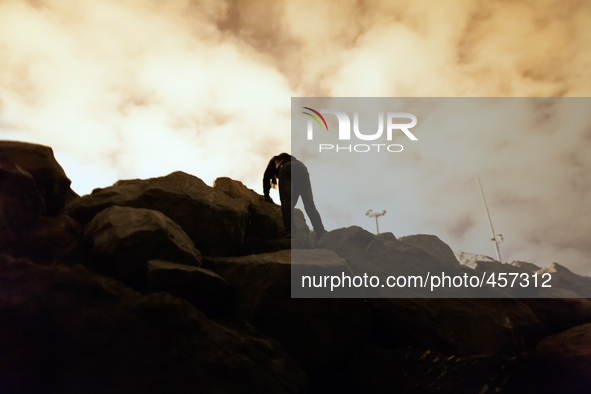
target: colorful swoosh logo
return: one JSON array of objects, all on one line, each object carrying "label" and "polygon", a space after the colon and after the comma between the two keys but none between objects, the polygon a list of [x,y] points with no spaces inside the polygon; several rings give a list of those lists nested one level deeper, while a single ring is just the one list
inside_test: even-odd
[{"label": "colorful swoosh logo", "polygon": [[[312,112],[317,115],[321,119],[325,126],[327,131],[328,131],[328,127],[326,122],[323,116],[317,111],[311,108],[307,107],[301,107],[308,110]],[[314,115],[308,112],[301,112],[313,118],[319,125],[322,131],[323,127],[322,124],[321,124],[319,119]]]}]

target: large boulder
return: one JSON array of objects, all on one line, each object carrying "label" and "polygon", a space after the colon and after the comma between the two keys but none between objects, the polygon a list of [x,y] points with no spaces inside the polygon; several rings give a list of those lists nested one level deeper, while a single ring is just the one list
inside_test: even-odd
[{"label": "large boulder", "polygon": [[591,326],[590,322],[542,339],[533,351],[508,359],[495,375],[489,381],[482,393],[557,393],[587,394],[591,385]]},{"label": "large boulder", "polygon": [[52,262],[56,260],[75,260],[81,257],[81,229],[80,225],[61,213],[65,204],[77,195],[69,188],[70,182],[60,165],[56,161],[50,148],[45,146],[15,141],[0,141],[0,248],[3,252],[18,257],[32,258],[39,262]]},{"label": "large boulder", "polygon": [[313,272],[319,275],[330,275],[339,273],[347,269],[344,260],[331,251],[319,249],[311,249],[309,250],[283,250],[275,252],[235,257],[205,257],[203,264],[204,268],[210,269],[229,281],[236,291],[236,297],[233,314],[235,319],[241,321],[252,322],[267,303],[278,297],[290,303],[292,293],[291,288],[293,278],[292,273],[292,254],[297,254],[296,260],[301,261],[299,272]]},{"label": "large boulder", "polygon": [[147,270],[147,261],[154,259],[163,259],[195,266],[201,265],[201,254],[181,227],[159,211],[139,208],[113,206],[98,213],[85,228],[85,235],[90,245],[94,261],[94,268],[98,271],[123,281],[128,284],[141,287],[145,282]]},{"label": "large boulder", "polygon": [[322,379],[321,375],[341,366],[349,358],[354,356],[355,352],[367,339],[371,317],[366,301],[362,299],[339,299],[291,298],[291,252],[304,253],[300,258],[309,262],[307,267],[303,267],[304,271],[330,275],[343,270],[343,260],[332,252],[318,249],[308,250],[287,250],[251,256],[204,258],[204,266],[216,272],[228,280],[235,290],[236,296],[233,315],[236,320],[250,323],[256,328],[283,344],[313,378]]},{"label": "large boulder", "polygon": [[536,356],[545,361],[546,370],[542,381],[546,384],[540,385],[540,389],[556,388],[555,392],[584,393],[588,393],[591,386],[591,322],[583,325],[575,327],[555,335],[543,339],[538,345],[535,350]]},{"label": "large boulder", "polygon": [[163,177],[140,180],[126,180],[117,182],[113,186],[101,189],[95,189],[92,193],[77,200],[67,207],[69,214],[82,223],[88,223],[99,211],[114,205],[158,210],[180,225],[201,252],[206,255],[235,255],[239,253],[244,239],[248,217],[248,211],[244,204],[217,190],[210,187],[197,177],[178,171]]},{"label": "large boulder", "polygon": [[228,327],[212,321],[185,301],[163,292],[141,295],[112,280],[95,274],[80,266],[40,266],[25,260],[16,260],[6,256],[0,256],[0,370],[0,385],[2,393],[196,393],[296,393],[305,391],[307,378],[290,356],[274,341],[247,327]]},{"label": "large boulder", "polygon": [[64,208],[65,204],[75,198],[76,194],[70,189],[71,182],[67,177],[63,169],[55,159],[52,148],[46,146],[35,144],[16,141],[0,141],[0,167],[9,166],[15,166],[12,168],[18,168],[21,172],[30,174],[34,181],[37,192],[41,197],[45,204],[45,208],[43,214],[51,216],[58,214]]},{"label": "large boulder", "polygon": [[235,200],[242,201],[249,212],[249,219],[246,231],[246,239],[272,239],[282,236],[283,225],[280,206],[265,201],[262,196],[245,186],[242,182],[233,180],[227,177],[216,178],[213,185],[213,189],[224,193]]},{"label": "large boulder", "polygon": [[295,209],[293,218],[294,232],[289,239],[285,237],[281,206],[265,201],[263,196],[248,188],[240,182],[226,177],[216,178],[213,186],[214,190],[220,190],[230,197],[243,203],[248,210],[249,216],[246,232],[245,241],[241,254],[245,255],[250,254],[272,252],[291,248],[293,244],[297,244],[297,248],[310,247],[309,236],[310,231],[306,223],[303,213],[299,209]]},{"label": "large boulder", "polygon": [[542,322],[547,334],[554,334],[576,326],[585,324],[591,322],[591,300],[579,298],[570,299],[560,298],[533,298],[521,300],[523,303],[527,304],[530,308]]},{"label": "large boulder", "polygon": [[44,214],[46,210],[43,196],[38,189],[33,176],[19,167],[11,163],[6,163],[0,162],[0,247],[12,244],[17,239],[32,228],[40,215]]},{"label": "large boulder", "polygon": [[434,235],[421,234],[417,235],[411,235],[398,238],[399,241],[420,249],[424,251],[444,266],[459,267],[460,264],[451,248],[438,237]]},{"label": "large boulder", "polygon": [[231,290],[227,281],[223,278],[212,271],[199,267],[162,260],[149,260],[147,268],[147,290],[151,292],[166,291],[175,296],[182,297],[191,303],[197,308],[205,312],[208,316],[219,317],[223,317],[227,309],[227,305],[231,296]]},{"label": "large boulder", "polygon": [[60,215],[53,217],[48,217],[42,216],[37,219],[34,224],[21,233],[20,236],[13,239],[2,247],[2,251],[15,257],[30,259],[38,263],[48,264],[55,263],[79,263],[87,258],[84,243],[83,227],[73,219],[67,215]]}]

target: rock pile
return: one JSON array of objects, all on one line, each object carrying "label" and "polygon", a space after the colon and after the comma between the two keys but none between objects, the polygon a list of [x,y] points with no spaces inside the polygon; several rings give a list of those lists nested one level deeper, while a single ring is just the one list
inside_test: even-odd
[{"label": "rock pile", "polygon": [[[5,141],[0,143],[0,388],[3,393],[58,392],[63,393],[244,392],[273,393],[370,392],[441,393],[470,392],[589,392],[591,301],[584,299],[431,299],[427,298],[291,299],[291,254],[308,263],[302,268],[331,273],[340,266],[352,272],[410,271],[444,266],[449,273],[483,269],[504,272],[531,272],[543,269],[525,261],[503,266],[491,259],[456,257],[448,246],[434,235],[416,235],[397,239],[391,234],[374,235],[356,227],[330,231],[315,245],[302,213],[297,211],[295,239],[284,238],[280,206],[262,201],[263,197],[230,178],[219,178],[211,188],[195,176],[180,172],[153,179],[121,181],[80,198],[70,189],[67,177],[47,146]],[[583,289],[589,280],[554,264],[546,270]]]}]

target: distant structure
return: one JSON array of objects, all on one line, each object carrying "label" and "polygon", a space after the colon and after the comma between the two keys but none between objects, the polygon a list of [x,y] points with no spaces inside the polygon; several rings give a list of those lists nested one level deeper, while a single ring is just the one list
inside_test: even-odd
[{"label": "distant structure", "polygon": [[502,263],[499,246],[500,243],[503,242],[503,234],[496,234],[494,230],[490,215],[485,197],[485,196],[480,178],[478,176],[478,180],[481,192],[485,210],[488,220],[490,227],[492,237],[491,240],[493,242],[498,260],[498,261]]},{"label": "distant structure", "polygon": [[387,213],[384,209],[382,212],[383,213],[374,213],[371,209],[367,211],[365,215],[369,217],[374,217],[376,221],[376,234],[379,234],[379,228],[378,221],[378,217],[385,215]]}]

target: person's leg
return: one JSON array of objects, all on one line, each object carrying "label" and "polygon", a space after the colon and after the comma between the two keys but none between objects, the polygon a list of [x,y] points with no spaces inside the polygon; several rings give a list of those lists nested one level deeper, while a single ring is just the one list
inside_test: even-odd
[{"label": "person's leg", "polygon": [[288,233],[291,231],[291,219],[294,207],[297,202],[298,196],[293,196],[293,191],[291,177],[291,167],[290,163],[286,163],[281,169],[278,174],[279,186],[279,190],[284,228]]},{"label": "person's leg", "polygon": [[307,169],[304,167],[298,175],[296,184],[300,195],[301,195],[305,210],[318,237],[319,237],[326,232],[319,213],[315,206],[309,175]]}]

